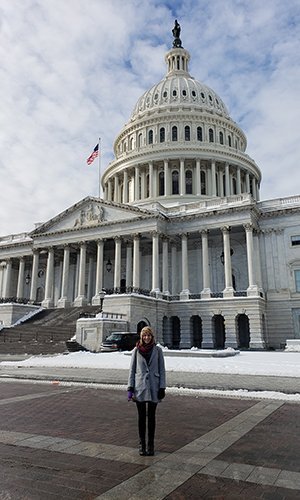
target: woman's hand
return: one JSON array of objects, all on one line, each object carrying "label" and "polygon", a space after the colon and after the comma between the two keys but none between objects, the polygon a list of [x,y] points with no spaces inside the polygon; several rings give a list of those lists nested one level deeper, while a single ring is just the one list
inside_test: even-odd
[{"label": "woman's hand", "polygon": [[158,399],[160,400],[164,399],[165,395],[165,390],[164,388],[160,388],[158,391]]},{"label": "woman's hand", "polygon": [[132,401],[133,400],[134,392],[133,388],[129,387],[127,393],[127,397],[128,401]]}]

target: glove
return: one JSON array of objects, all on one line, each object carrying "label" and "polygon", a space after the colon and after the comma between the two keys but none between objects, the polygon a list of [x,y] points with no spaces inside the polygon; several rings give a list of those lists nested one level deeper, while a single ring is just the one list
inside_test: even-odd
[{"label": "glove", "polygon": [[165,390],[164,388],[160,388],[158,391],[158,399],[160,400],[164,399],[165,395]]},{"label": "glove", "polygon": [[133,388],[129,388],[127,392],[127,397],[129,402],[130,401],[132,400],[134,395]]}]

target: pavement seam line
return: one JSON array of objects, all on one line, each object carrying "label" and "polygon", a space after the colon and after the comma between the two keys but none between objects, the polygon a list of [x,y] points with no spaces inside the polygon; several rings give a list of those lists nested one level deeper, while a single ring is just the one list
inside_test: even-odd
[{"label": "pavement seam line", "polygon": [[[98,496],[95,500],[119,500],[120,497],[123,500],[137,500],[143,498],[159,500],[163,500],[166,496],[175,490],[194,475],[198,473],[221,453],[229,447],[284,404],[283,402],[275,401],[260,401],[254,405],[213,430],[158,461],[139,473],[104,493]],[[237,431],[233,437],[226,444],[226,440],[230,427]],[[184,470],[183,464],[198,465],[197,469],[193,471]],[[162,469],[168,478],[167,482],[162,480]],[[239,426],[244,424],[247,423],[246,427],[242,430],[238,430]],[[206,446],[201,446],[201,441],[206,442]],[[207,437],[212,441],[207,445]],[[200,444],[200,449],[197,451],[198,444]],[[220,437],[217,436],[220,431]]]},{"label": "pavement seam line", "polygon": [[283,469],[273,468],[261,466],[257,466],[239,462],[226,462],[216,460],[212,460],[206,467],[198,472],[199,475],[210,475],[216,477],[221,477],[249,482],[259,483],[263,485],[278,486],[282,486],[284,476],[289,476],[289,483],[284,486],[286,488],[300,490],[300,473]]},{"label": "pavement seam line", "polygon": [[26,395],[18,396],[1,400],[0,401],[0,406],[8,405],[9,404],[32,400],[50,396],[56,396],[65,393],[77,391],[80,389],[76,388],[69,388],[67,389],[59,389],[59,392],[43,393],[30,394]]}]

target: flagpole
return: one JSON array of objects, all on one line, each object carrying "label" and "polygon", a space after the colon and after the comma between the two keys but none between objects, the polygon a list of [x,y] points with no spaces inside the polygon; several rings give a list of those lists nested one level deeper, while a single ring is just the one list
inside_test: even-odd
[{"label": "flagpole", "polygon": [[100,182],[101,176],[100,178],[101,172],[101,139],[99,136],[98,158],[98,196],[100,199]]}]

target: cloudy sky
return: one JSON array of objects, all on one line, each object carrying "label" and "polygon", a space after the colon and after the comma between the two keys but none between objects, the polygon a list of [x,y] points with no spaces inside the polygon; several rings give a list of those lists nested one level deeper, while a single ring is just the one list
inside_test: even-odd
[{"label": "cloudy sky", "polygon": [[0,0],[0,236],[33,230],[35,223],[45,221],[87,196],[99,196],[97,160],[89,168],[85,161],[101,136],[101,171],[113,159],[112,148],[114,138],[128,119],[139,96],[165,76],[164,53],[171,48],[173,39],[171,31],[176,17],[180,21],[183,46],[191,53],[190,74],[218,92],[229,109],[231,117],[241,126],[248,138],[248,153],[260,167],[263,176],[261,198],[266,199],[300,194],[300,0],[263,0],[101,0]]}]

